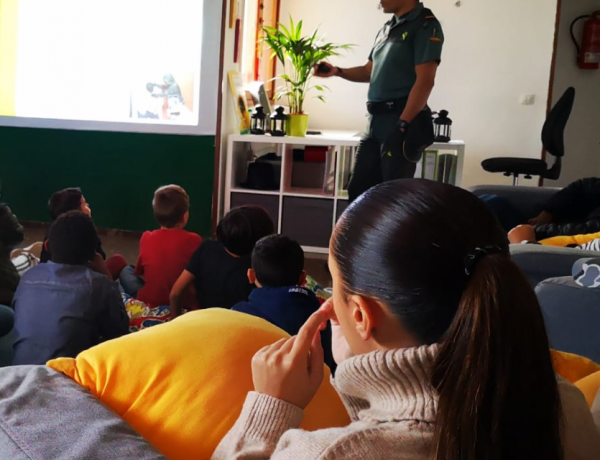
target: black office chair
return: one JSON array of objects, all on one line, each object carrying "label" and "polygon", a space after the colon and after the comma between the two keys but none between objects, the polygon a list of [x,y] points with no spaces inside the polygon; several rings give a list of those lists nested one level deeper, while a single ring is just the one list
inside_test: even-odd
[{"label": "black office chair", "polygon": [[572,111],[575,95],[575,88],[569,87],[550,112],[542,129],[542,143],[546,151],[555,158],[553,165],[549,168],[545,160],[509,157],[511,158],[500,157],[487,159],[482,162],[482,166],[485,171],[493,173],[502,173],[506,176],[514,176],[513,185],[518,185],[520,175],[524,175],[526,179],[530,179],[534,176],[539,176],[545,179],[557,180],[560,176],[564,151],[564,131]]}]

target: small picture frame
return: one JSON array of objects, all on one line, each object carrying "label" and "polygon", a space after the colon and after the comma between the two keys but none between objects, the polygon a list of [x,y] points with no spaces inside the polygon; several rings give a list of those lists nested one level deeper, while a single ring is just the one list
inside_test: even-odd
[{"label": "small picture frame", "polygon": [[248,107],[244,85],[241,75],[236,71],[231,71],[228,73],[234,106],[237,116],[240,121],[240,126],[239,128],[240,134],[248,134],[251,126],[251,120]]},{"label": "small picture frame", "polygon": [[423,172],[422,179],[436,180],[437,175],[438,161],[438,150],[426,150],[423,155]]}]

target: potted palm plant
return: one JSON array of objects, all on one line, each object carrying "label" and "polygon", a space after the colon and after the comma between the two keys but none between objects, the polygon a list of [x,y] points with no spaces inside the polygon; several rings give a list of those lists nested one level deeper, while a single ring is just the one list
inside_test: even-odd
[{"label": "potted palm plant", "polygon": [[310,90],[318,91],[316,97],[324,102],[325,100],[323,93],[327,88],[319,85],[310,86],[314,66],[330,57],[339,55],[341,50],[349,50],[353,45],[338,45],[324,42],[318,35],[318,29],[311,35],[302,37],[302,20],[296,24],[290,16],[290,25],[287,29],[283,24],[279,23],[277,28],[263,26],[264,36],[263,40],[273,52],[272,58],[277,57],[283,67],[283,73],[274,78],[284,80],[285,85],[276,89],[275,100],[287,97],[290,111],[287,135],[305,137],[308,124],[308,116],[304,111],[304,103]]}]

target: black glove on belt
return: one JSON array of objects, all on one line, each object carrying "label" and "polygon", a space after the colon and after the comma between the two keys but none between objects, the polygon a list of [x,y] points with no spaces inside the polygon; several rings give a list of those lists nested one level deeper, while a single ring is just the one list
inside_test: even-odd
[{"label": "black glove on belt", "polygon": [[404,144],[407,132],[410,127],[410,124],[400,119],[396,126],[390,133],[387,138],[382,147],[382,155],[386,156],[391,157],[398,155],[404,155]]},{"label": "black glove on belt", "polygon": [[427,107],[418,114],[411,124],[401,120],[388,136],[382,148],[382,155],[394,156],[395,155],[402,155],[405,160],[415,163],[419,162],[424,150],[434,142],[434,137],[433,126],[430,109]]}]

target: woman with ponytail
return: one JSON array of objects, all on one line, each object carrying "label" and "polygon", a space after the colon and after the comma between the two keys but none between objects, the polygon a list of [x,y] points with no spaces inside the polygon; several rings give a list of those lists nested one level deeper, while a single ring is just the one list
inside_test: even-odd
[{"label": "woman with ponytail", "polygon": [[[214,459],[311,459],[564,460],[600,459],[600,440],[582,395],[575,388],[555,376],[542,315],[535,294],[522,273],[510,259],[507,237],[487,206],[469,192],[433,181],[403,180],[377,185],[351,205],[337,224],[331,242],[329,263],[334,285],[334,298],[308,320],[297,336],[280,341],[259,351],[252,362],[255,391],[249,394],[238,421],[213,455]],[[323,379],[323,356],[318,331],[328,319],[334,328],[334,355],[339,365],[333,381],[353,420],[347,427],[310,432],[297,430],[304,411]]]}]

